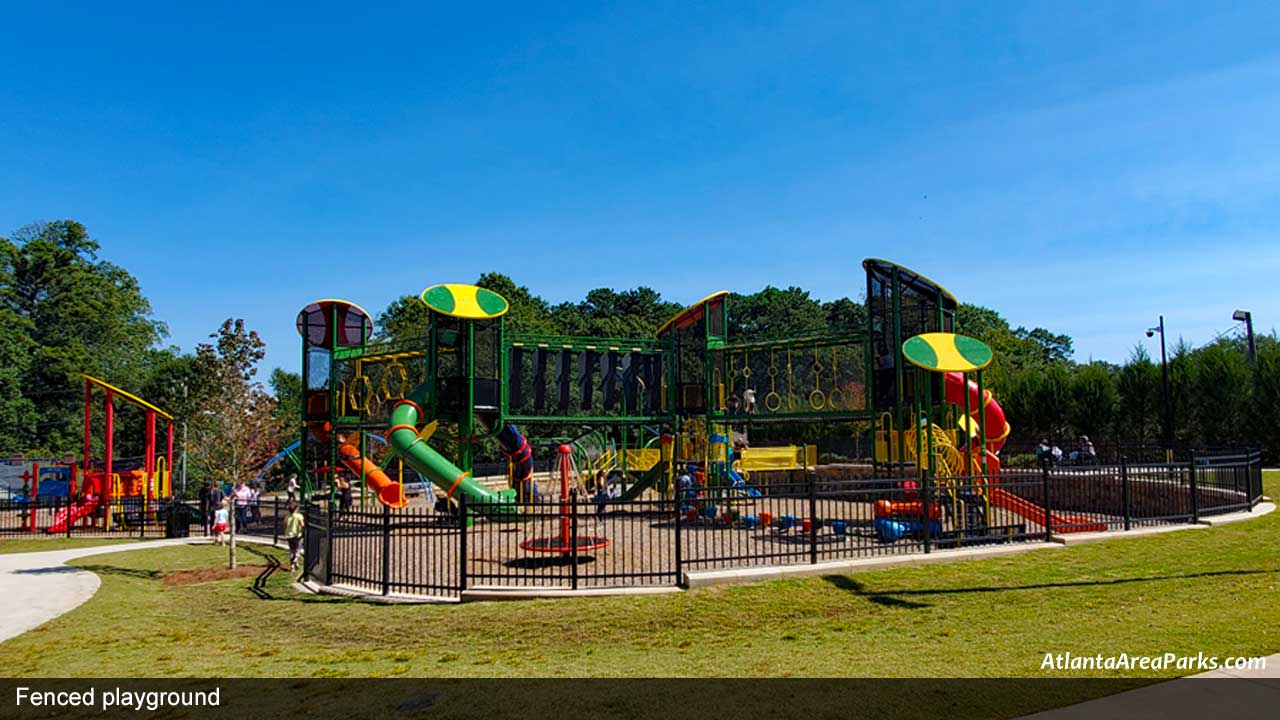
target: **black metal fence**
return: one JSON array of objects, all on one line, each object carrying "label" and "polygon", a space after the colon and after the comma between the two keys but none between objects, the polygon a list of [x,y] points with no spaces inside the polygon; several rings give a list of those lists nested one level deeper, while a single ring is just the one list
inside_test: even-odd
[{"label": "black metal fence", "polygon": [[189,520],[189,514],[181,503],[170,498],[154,499],[139,497],[116,498],[108,508],[99,503],[54,496],[38,496],[33,498],[12,497],[0,500],[0,537],[123,537],[156,538],[184,536]]},{"label": "black metal fence", "polygon": [[[140,497],[115,498],[106,513],[100,503],[56,496],[38,496],[29,500],[19,497],[0,499],[0,537],[110,537],[129,536],[145,538],[180,537],[209,534],[212,518],[196,501],[168,498],[152,499]],[[282,497],[263,497],[246,504],[236,513],[238,533],[280,538],[287,513],[287,499]],[[109,513],[110,523],[104,519]]]},{"label": "black metal fence", "polygon": [[[580,589],[679,585],[686,571],[791,565],[923,553],[968,546],[1045,541],[1064,534],[1194,522],[1205,516],[1252,509],[1262,498],[1261,453],[1255,450],[1188,455],[1178,463],[1122,461],[1113,465],[1065,465],[1007,470],[999,476],[918,479],[913,476],[831,480],[812,470],[750,487],[693,487],[680,490],[676,497],[628,501],[606,498],[544,499],[521,505],[513,515],[508,509],[466,502],[446,513],[424,508],[339,511],[325,503],[306,506],[305,573],[314,580],[384,595],[402,594],[456,598],[466,589],[539,588]],[[118,499],[108,510],[59,497],[0,500],[0,537],[102,536],[177,537],[207,532],[207,517],[195,503],[141,498]],[[268,496],[239,510],[237,532],[281,538],[288,499]]]},{"label": "black metal fence", "polygon": [[632,501],[580,498],[541,500],[510,509],[466,502],[445,513],[423,508],[340,512],[324,503],[307,507],[304,568],[311,579],[385,595],[408,594],[455,598],[467,589],[540,588],[578,589],[680,585],[686,571],[791,565],[923,553],[970,546],[1049,541],[1066,534],[1196,522],[1203,516],[1252,509],[1262,498],[1261,453],[1249,451],[1187,457],[1183,462],[1048,467],[1010,470],[1000,475],[951,478],[886,477],[830,480],[812,471],[751,488],[684,488],[676,498]]}]

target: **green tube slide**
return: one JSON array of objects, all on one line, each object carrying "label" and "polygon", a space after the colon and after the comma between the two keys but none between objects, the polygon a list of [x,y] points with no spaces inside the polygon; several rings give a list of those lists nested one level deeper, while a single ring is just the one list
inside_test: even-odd
[{"label": "green tube slide", "polygon": [[453,499],[459,494],[463,495],[468,503],[475,503],[475,510],[487,516],[509,516],[515,511],[516,490],[511,488],[495,492],[477,482],[469,472],[463,471],[431,447],[419,437],[416,428],[420,411],[418,405],[410,401],[402,401],[394,405],[391,416],[391,427],[387,439],[393,452],[447,494],[447,498]]}]

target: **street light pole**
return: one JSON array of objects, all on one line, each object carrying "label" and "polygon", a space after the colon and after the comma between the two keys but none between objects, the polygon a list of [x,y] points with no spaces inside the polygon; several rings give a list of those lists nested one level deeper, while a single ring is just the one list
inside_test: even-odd
[{"label": "street light pole", "polygon": [[1162,393],[1164,421],[1164,441],[1166,450],[1171,450],[1173,442],[1173,433],[1170,394],[1170,385],[1167,361],[1164,318],[1160,314],[1158,326],[1147,330],[1147,336],[1151,338],[1154,333],[1158,332],[1160,336],[1162,380]]},{"label": "street light pole", "polygon": [[1251,363],[1256,362],[1256,347],[1252,321],[1251,312],[1244,310],[1236,310],[1233,314],[1233,319],[1239,322],[1244,322],[1246,328],[1247,350],[1247,357]]},{"label": "street light pole", "polygon": [[182,425],[182,461],[180,479],[181,493],[184,498],[186,497],[187,481],[187,457],[188,453],[187,432],[186,402],[188,395],[188,387],[186,382],[182,382],[184,414]]}]

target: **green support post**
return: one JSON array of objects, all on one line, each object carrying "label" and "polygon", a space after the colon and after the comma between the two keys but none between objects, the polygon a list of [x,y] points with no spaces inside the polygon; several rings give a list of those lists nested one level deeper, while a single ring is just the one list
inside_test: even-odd
[{"label": "green support post", "polygon": [[925,400],[928,415],[925,422],[926,428],[928,471],[929,475],[935,472],[934,443],[933,430],[935,413],[936,409],[933,404],[932,391],[932,384],[933,380],[932,373],[919,369],[916,374],[918,380],[922,380],[924,384]]},{"label": "green support post", "polygon": [[[894,335],[893,346],[893,355],[895,371],[895,411],[894,415],[899,435],[898,439],[899,451],[897,456],[900,463],[905,459],[905,441],[903,434],[905,424],[902,417],[902,407],[904,395],[904,380],[903,359],[901,347],[903,342],[902,334],[900,288],[900,277],[899,270],[895,267],[892,274],[893,330]],[[917,451],[917,464],[919,461],[919,452]],[[917,417],[919,416],[918,405],[917,401]],[[917,429],[917,440],[919,434]]]},{"label": "green support post", "polygon": [[329,470],[330,476],[328,484],[330,507],[335,503],[336,493],[336,485],[333,481],[337,471],[338,457],[336,437],[337,437],[337,405],[335,391],[337,386],[336,379],[336,363],[333,358],[337,345],[337,307],[334,303],[330,308],[330,341],[328,350],[330,355],[328,388],[330,397],[329,412],[330,422],[334,431],[329,434],[328,446],[329,454]]},{"label": "green support post", "polygon": [[463,470],[468,472],[472,471],[473,455],[474,417],[474,387],[475,377],[474,348],[474,321],[464,320],[464,325],[466,361],[462,369],[465,374],[465,407],[459,417],[459,441],[458,445],[459,467]]},{"label": "green support post", "polygon": [[964,401],[963,408],[966,427],[964,440],[965,446],[965,468],[962,475],[967,476],[971,475],[973,466],[972,459],[972,442],[969,436],[972,429],[972,421],[970,395],[968,391],[968,372],[963,372],[961,378]]},{"label": "green support post", "polygon": [[977,370],[978,401],[978,416],[979,436],[981,452],[981,464],[984,476],[990,475],[990,470],[987,452],[987,442],[985,412],[985,392],[984,374],[983,370]]}]

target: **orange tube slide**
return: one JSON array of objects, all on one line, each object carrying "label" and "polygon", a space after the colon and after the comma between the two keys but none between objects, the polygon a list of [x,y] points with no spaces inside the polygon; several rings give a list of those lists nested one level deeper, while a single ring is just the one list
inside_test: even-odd
[{"label": "orange tube slide", "polygon": [[[400,484],[390,479],[385,472],[373,462],[361,454],[357,446],[342,436],[337,435],[339,461],[353,473],[364,478],[367,485],[381,503],[393,508],[400,508],[406,506],[408,501]],[[323,426],[314,426],[311,432],[321,443],[328,439],[328,423]]]}]

